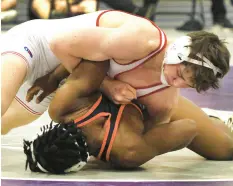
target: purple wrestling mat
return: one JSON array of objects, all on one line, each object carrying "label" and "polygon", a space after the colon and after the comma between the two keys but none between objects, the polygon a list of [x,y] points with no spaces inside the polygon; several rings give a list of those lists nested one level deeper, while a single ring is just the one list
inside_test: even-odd
[{"label": "purple wrestling mat", "polygon": [[207,93],[203,93],[199,94],[194,90],[190,89],[183,89],[181,90],[181,94],[191,100],[200,107],[205,108],[209,108],[218,110],[229,111],[233,111],[233,68],[232,66],[229,72],[223,79],[220,84],[220,89],[207,91]]},{"label": "purple wrestling mat", "polygon": [[2,179],[1,182],[2,186],[232,186],[233,182],[227,181],[221,181],[201,182],[196,182],[198,181],[192,182],[94,182],[90,181],[87,183],[88,182],[83,182],[63,181],[45,181],[25,180],[12,180]]}]

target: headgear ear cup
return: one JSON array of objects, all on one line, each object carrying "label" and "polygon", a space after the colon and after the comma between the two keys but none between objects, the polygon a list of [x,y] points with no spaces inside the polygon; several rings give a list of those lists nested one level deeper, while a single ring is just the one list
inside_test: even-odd
[{"label": "headgear ear cup", "polygon": [[222,73],[222,72],[219,68],[215,67],[211,61],[204,56],[203,56],[199,53],[196,54],[196,57],[197,56],[203,60],[203,61],[190,58],[189,56],[191,52],[191,50],[190,46],[192,43],[191,37],[187,36],[183,36],[179,38],[169,46],[166,52],[164,60],[164,64],[179,64],[185,61],[188,62],[198,65],[207,67],[208,68],[212,69],[215,75],[218,73]]},{"label": "headgear ear cup", "polygon": [[191,50],[189,46],[191,45],[191,38],[188,36],[184,36],[182,37],[181,37],[176,40],[171,44],[169,46],[166,52],[165,59],[164,59],[165,64],[179,64],[184,61],[184,59],[183,61],[184,56],[188,56],[190,54]]}]

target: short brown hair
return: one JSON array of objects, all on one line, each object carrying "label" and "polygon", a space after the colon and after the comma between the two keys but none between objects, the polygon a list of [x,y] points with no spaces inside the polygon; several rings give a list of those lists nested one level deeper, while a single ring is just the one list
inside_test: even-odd
[{"label": "short brown hair", "polygon": [[194,73],[193,82],[197,92],[205,91],[209,89],[209,88],[218,89],[219,87],[219,79],[224,77],[226,75],[230,68],[230,53],[227,48],[224,41],[220,40],[218,36],[212,33],[211,33],[204,31],[199,31],[195,32],[192,32],[188,34],[187,35],[191,37],[192,41],[191,48],[191,52],[189,56],[190,58],[197,59],[203,61],[203,60],[195,55],[199,53],[203,56],[204,56],[212,62],[214,66],[218,67],[222,72],[222,74],[218,73],[215,75],[212,69],[198,65],[187,62],[183,62],[183,63],[186,67],[191,68]]}]

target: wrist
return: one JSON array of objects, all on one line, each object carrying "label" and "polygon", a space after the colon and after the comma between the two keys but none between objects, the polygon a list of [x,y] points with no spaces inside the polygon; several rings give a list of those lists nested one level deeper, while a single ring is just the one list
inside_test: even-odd
[{"label": "wrist", "polygon": [[111,80],[107,75],[102,82],[100,88],[100,89],[102,92],[106,92],[107,86],[108,88],[110,81],[111,83]]}]

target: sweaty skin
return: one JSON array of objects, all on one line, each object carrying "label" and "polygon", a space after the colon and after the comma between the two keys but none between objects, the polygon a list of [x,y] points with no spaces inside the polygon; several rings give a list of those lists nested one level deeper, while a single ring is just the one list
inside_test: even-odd
[{"label": "sweaty skin", "polygon": [[[149,129],[147,129],[147,120],[144,120],[138,109],[129,104],[124,106],[122,117],[121,117],[118,129],[115,134],[115,139],[113,142],[111,151],[109,161],[114,167],[121,168],[134,168],[139,166],[156,156],[167,152],[180,149],[187,146],[189,144],[196,134],[195,122],[188,119],[180,120],[158,126],[154,125]],[[97,90],[108,68],[107,62],[99,63],[93,63],[84,61],[75,69],[75,73],[72,73],[68,78],[65,84],[58,89],[55,96],[50,105],[49,110],[50,117],[57,122],[67,123],[76,119],[82,116],[89,111],[92,106],[100,96],[100,94]],[[81,127],[87,139],[91,155],[96,155],[95,152],[99,149],[102,144],[107,127],[106,123],[107,117],[101,117],[92,121],[87,126]],[[71,88],[75,87],[79,91],[74,95]],[[166,141],[166,143],[161,143],[161,141]]]},{"label": "sweaty skin", "polygon": [[[81,59],[81,58],[94,61],[102,61],[113,58],[122,64],[126,64],[137,59],[140,59],[146,56],[155,49],[159,44],[159,34],[157,29],[155,29],[151,22],[145,19],[129,14],[117,11],[111,11],[102,15],[99,20],[99,26],[89,25],[81,25],[73,26],[74,24],[72,21],[72,26],[65,20],[61,20],[59,24],[64,25],[64,29],[54,31],[53,35],[49,43],[51,48],[54,53],[61,61],[64,66],[71,72],[73,68],[77,66]],[[94,22],[102,11],[86,14],[79,17],[81,19]]]},{"label": "sweaty skin", "polygon": [[[112,148],[110,155],[110,163],[114,166],[120,168],[132,168],[137,167],[148,161],[157,155],[187,147],[205,158],[215,160],[232,160],[233,134],[224,124],[223,122],[210,119],[201,109],[191,102],[183,97],[179,97],[178,106],[172,110],[171,122],[166,124],[158,125],[152,120],[143,119],[137,109],[130,105],[126,105],[119,126]],[[87,64],[87,67],[84,62],[76,69],[79,75],[77,78],[71,75],[63,86],[57,93],[49,108],[49,112],[52,119],[58,122],[69,122],[85,114],[98,99],[100,94],[94,90],[93,85],[97,87],[103,78],[98,75],[101,71],[101,67],[95,68],[98,64]],[[91,154],[97,150],[101,146],[104,136],[106,127],[105,126],[106,118],[100,118],[93,121],[82,129],[87,139]],[[79,86],[80,93],[68,101],[64,97],[72,95],[71,86]],[[87,76],[85,70],[83,70],[88,68],[91,72],[92,76]],[[66,110],[59,110],[64,108],[63,101],[65,101]],[[90,83],[95,79],[95,84]]]},{"label": "sweaty skin", "polygon": [[[74,67],[80,62],[81,58],[97,61],[100,61],[108,59],[113,59],[120,64],[127,64],[144,57],[156,50],[160,43],[160,37],[158,29],[149,21],[145,19],[125,13],[116,11],[111,11],[102,15],[99,20],[99,27],[89,28],[79,28],[78,32],[64,29],[64,32],[60,32],[54,36],[50,43],[52,50],[61,61],[66,68],[71,72]],[[138,68],[132,71],[124,73],[117,77],[117,79],[125,82],[134,87],[146,87],[160,82],[161,70],[163,60],[166,48],[164,48],[160,53],[154,56]],[[152,117],[156,114],[156,118],[159,123],[165,123],[169,121],[173,105],[177,104],[177,97],[179,92],[176,88],[171,87],[164,90],[139,99],[140,102],[148,107],[149,112]],[[85,16],[89,17],[98,15],[94,13]]]}]

